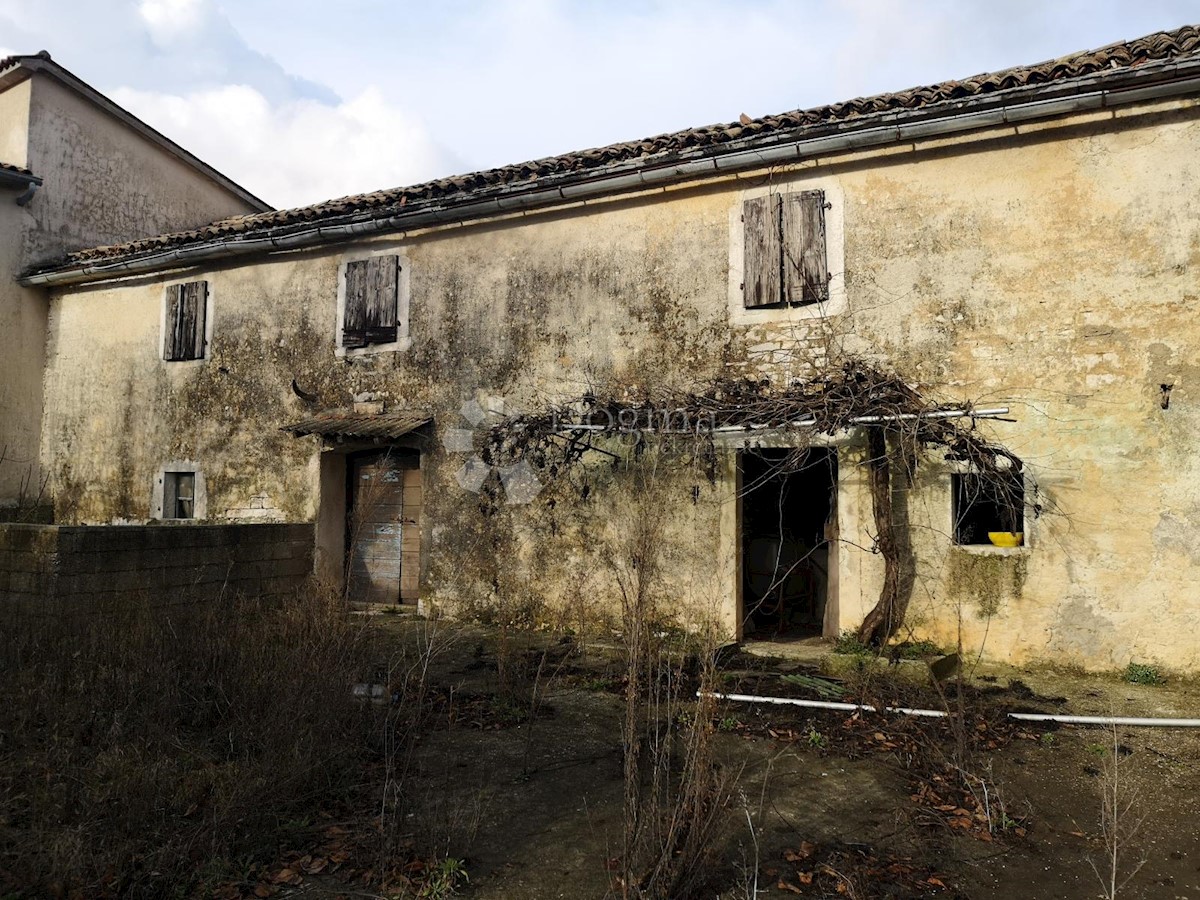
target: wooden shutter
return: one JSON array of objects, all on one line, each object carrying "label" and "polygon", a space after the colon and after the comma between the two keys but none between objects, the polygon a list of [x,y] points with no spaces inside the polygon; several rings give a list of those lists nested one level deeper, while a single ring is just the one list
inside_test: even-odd
[{"label": "wooden shutter", "polygon": [[746,200],[743,205],[744,247],[743,295],[745,308],[754,308],[778,304],[782,301],[781,283],[780,197],[775,193],[768,196]]},{"label": "wooden shutter", "polygon": [[207,292],[207,281],[198,281],[168,287],[164,359],[170,361],[204,359],[205,347]]},{"label": "wooden shutter", "polygon": [[345,298],[342,341],[344,347],[349,348],[366,346],[366,314],[369,259],[347,262],[345,272]]},{"label": "wooden shutter", "polygon": [[787,195],[783,199],[782,218],[783,269],[783,299],[793,305],[828,301],[828,275],[825,224],[825,199],[823,191],[806,191]]},{"label": "wooden shutter", "polygon": [[397,255],[389,255],[347,262],[345,276],[346,285],[342,343],[345,348],[355,348],[377,343],[392,343],[398,338],[398,283],[399,263]]},{"label": "wooden shutter", "polygon": [[376,256],[368,260],[368,271],[367,338],[370,343],[392,343],[397,339],[398,256]]}]

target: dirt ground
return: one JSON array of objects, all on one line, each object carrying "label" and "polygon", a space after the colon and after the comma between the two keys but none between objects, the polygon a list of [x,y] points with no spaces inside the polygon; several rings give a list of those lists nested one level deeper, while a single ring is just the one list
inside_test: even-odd
[{"label": "dirt ground", "polygon": [[[971,695],[989,711],[972,721],[976,765],[986,787],[989,828],[982,808],[965,809],[940,773],[948,738],[936,722],[891,715],[817,711],[729,702],[716,715],[718,759],[741,776],[726,815],[720,897],[829,897],[1092,898],[1105,895],[1092,864],[1105,871],[1100,794],[1113,753],[1113,733],[1102,728],[1026,726],[1004,720],[1004,710],[1155,716],[1195,716],[1200,709],[1200,687],[1194,680],[1135,686],[1115,677],[979,666],[970,673]],[[543,697],[534,717],[506,726],[504,716],[464,717],[421,738],[416,765],[432,799],[413,815],[424,832],[417,837],[442,853],[464,859],[469,879],[458,894],[483,900],[538,898],[600,898],[613,895],[612,860],[621,842],[622,779],[620,658],[609,649],[590,647],[542,665]],[[1200,898],[1200,730],[1123,728],[1115,733],[1121,775],[1132,788],[1133,806],[1122,818],[1121,878],[1140,866],[1118,897]],[[828,675],[827,647],[757,646],[723,659],[722,690],[806,696],[780,675]],[[458,628],[431,670],[431,682],[462,697],[487,698],[499,690],[496,634],[481,628]],[[284,894],[370,896],[348,886],[312,879]],[[921,684],[920,664],[906,664],[907,697],[937,698]],[[509,658],[551,647],[554,640],[525,637]],[[409,640],[418,622],[380,621],[400,641]]]}]

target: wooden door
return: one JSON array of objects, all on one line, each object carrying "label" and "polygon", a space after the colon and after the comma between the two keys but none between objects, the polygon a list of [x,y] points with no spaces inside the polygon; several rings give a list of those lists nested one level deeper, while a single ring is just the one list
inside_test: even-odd
[{"label": "wooden door", "polygon": [[421,486],[419,469],[415,461],[392,450],[374,454],[350,457],[348,470],[351,497],[348,506],[348,573],[349,599],[375,603],[395,603],[416,600],[419,570]]}]

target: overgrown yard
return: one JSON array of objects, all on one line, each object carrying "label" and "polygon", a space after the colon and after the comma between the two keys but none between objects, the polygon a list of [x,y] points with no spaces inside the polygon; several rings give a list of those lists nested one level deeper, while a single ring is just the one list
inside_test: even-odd
[{"label": "overgrown yard", "polygon": [[[1115,846],[1117,897],[1200,897],[1200,736],[1192,731],[1029,726],[1005,718],[1007,709],[1153,715],[1189,714],[1200,702],[1192,682],[1137,685],[1121,679],[990,670],[934,688],[919,661],[889,665],[854,655],[818,665],[725,650],[711,667],[682,636],[655,632],[630,683],[631,656],[614,635],[604,644],[557,634],[427,622],[398,616],[345,616],[336,601],[312,598],[286,603],[123,608],[77,619],[14,617],[4,627],[0,762],[0,897],[383,897],[572,898],[595,897],[1092,897],[1112,895]],[[932,719],[695,700],[696,689],[961,709],[961,718]],[[1103,798],[1116,785],[1116,821],[1102,819]]]}]

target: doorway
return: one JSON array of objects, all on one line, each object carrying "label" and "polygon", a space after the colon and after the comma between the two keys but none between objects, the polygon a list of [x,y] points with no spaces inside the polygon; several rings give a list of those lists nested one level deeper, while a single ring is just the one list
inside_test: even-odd
[{"label": "doorway", "polygon": [[420,519],[422,492],[418,453],[397,448],[353,454],[347,458],[346,585],[350,601],[391,604],[417,601],[420,564]]},{"label": "doorway", "polygon": [[836,520],[836,453],[828,447],[747,450],[740,453],[741,481],[742,619],[744,634],[761,639],[800,638],[823,635],[830,590]]}]

